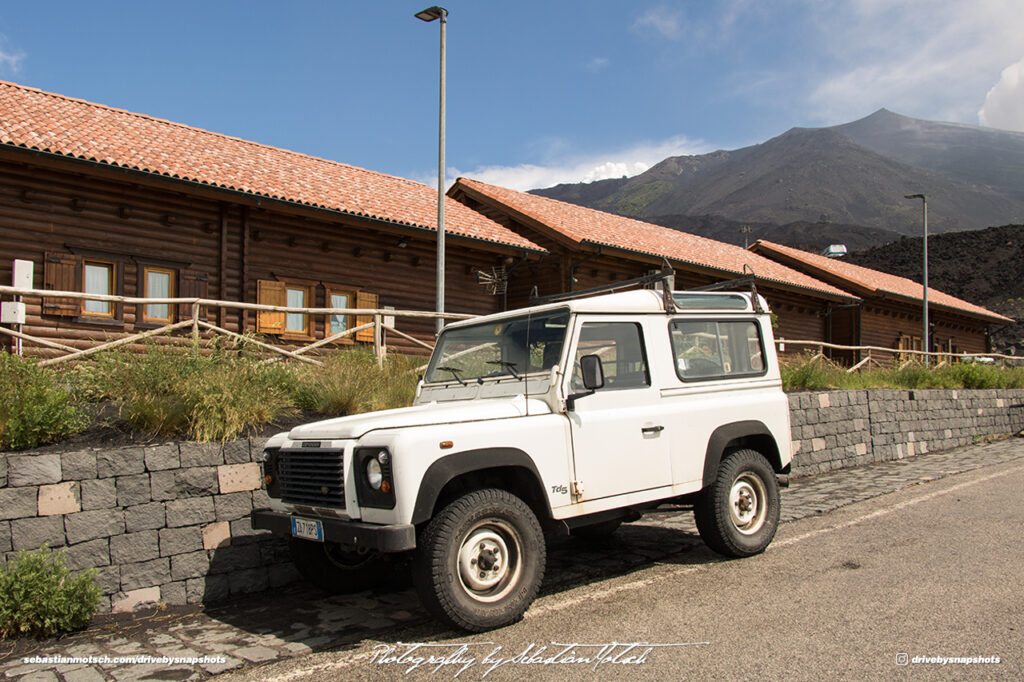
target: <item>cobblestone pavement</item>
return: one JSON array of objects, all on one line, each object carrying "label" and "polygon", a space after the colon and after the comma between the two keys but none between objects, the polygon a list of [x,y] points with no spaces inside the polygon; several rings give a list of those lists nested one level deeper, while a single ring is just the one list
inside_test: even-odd
[{"label": "cobblestone pavement", "polygon": [[[0,673],[7,679],[28,681],[169,680],[204,679],[223,672],[318,651],[352,648],[367,637],[383,637],[388,630],[429,621],[412,590],[407,587],[330,597],[304,584],[204,608],[172,607],[118,617],[100,617],[90,629],[60,640],[0,642]],[[832,509],[957,473],[1024,458],[1024,439],[1006,440],[796,479],[782,494],[782,522],[828,512]],[[552,542],[543,594],[555,593],[581,583],[623,575],[659,561],[688,561],[686,554],[701,545],[689,509],[677,508],[652,512],[636,523],[625,526],[608,540],[594,543],[563,537]],[[197,662],[114,662],[117,657],[192,658]],[[94,662],[57,662],[52,658],[93,658]],[[50,658],[52,662],[25,662],[32,657]]]}]

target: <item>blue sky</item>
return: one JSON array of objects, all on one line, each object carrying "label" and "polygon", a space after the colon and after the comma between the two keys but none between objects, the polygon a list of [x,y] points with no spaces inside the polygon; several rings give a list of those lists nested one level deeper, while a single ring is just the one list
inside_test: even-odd
[{"label": "blue sky", "polygon": [[[909,116],[1024,130],[1024,14],[1019,0],[682,0],[615,2],[605,0],[448,0],[448,71],[447,171],[519,189],[638,173],[666,156],[735,148],[765,140],[795,126],[824,126],[851,121],[884,107]],[[36,1],[0,6],[0,78],[428,183],[437,182],[438,23],[425,24],[412,16],[431,1],[351,0],[116,2]]]}]

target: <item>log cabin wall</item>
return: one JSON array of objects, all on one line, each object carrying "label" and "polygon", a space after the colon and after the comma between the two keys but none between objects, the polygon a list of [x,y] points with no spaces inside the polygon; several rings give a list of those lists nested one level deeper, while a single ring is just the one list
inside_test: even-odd
[{"label": "log cabin wall", "polygon": [[[6,149],[0,150],[0,283],[10,284],[13,259],[33,261],[33,289],[46,288],[47,254],[65,261],[69,281],[82,292],[82,266],[92,260],[112,266],[115,295],[144,296],[143,275],[150,270],[173,273],[172,295],[257,303],[260,280],[297,281],[309,284],[311,297],[307,307],[327,307],[327,285],[376,294],[375,306],[361,306],[354,299],[347,307],[386,307],[430,311],[434,310],[436,241],[433,233],[344,216],[278,204],[238,194],[88,164]],[[40,298],[26,297],[27,318],[22,332],[80,349],[129,333],[160,327],[164,322],[144,320],[142,306],[111,304],[110,316],[82,315],[79,304],[61,314],[44,313]],[[481,315],[499,310],[501,296],[489,295],[477,281],[477,272],[519,258],[512,249],[448,235],[446,261],[446,311]],[[218,310],[204,311],[208,321],[233,331],[256,331],[257,314]],[[430,344],[434,336],[434,320],[396,319],[397,328]],[[426,350],[393,334],[387,341],[393,351],[423,354]],[[310,338],[322,338],[329,322],[324,315],[310,320]],[[52,356],[60,353],[26,341],[23,346],[26,355]],[[301,338],[284,338],[295,346],[309,342]],[[168,312],[179,320],[190,312],[182,310]],[[0,341],[8,349],[12,340],[4,334]],[[349,339],[338,346],[357,344]]]},{"label": "log cabin wall", "polygon": [[[921,342],[923,332],[921,308],[900,302],[883,301],[864,305],[862,344],[899,350],[902,338],[905,349],[922,349]],[[963,353],[983,353],[989,351],[986,325],[970,318],[949,313],[930,310],[930,344],[933,350]]]}]

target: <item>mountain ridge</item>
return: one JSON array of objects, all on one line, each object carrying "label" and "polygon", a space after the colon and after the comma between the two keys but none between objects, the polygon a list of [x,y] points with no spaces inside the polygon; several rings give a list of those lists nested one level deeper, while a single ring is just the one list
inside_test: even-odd
[{"label": "mountain ridge", "polygon": [[[697,222],[691,219],[702,216],[734,224],[736,233],[745,225],[773,225],[802,224],[806,242],[806,223],[823,225],[816,247],[843,235],[860,247],[866,239],[891,240],[891,233],[910,235],[920,233],[920,205],[903,197],[910,192],[928,195],[930,232],[936,233],[973,229],[1024,220],[1024,134],[961,124],[923,121],[882,109],[856,122],[823,128],[793,128],[762,143],[735,150],[719,150],[703,155],[668,157],[638,176],[534,189],[532,193],[682,229]],[[720,225],[712,233],[697,233],[720,239],[731,232]],[[872,228],[859,236],[858,227]],[[740,238],[723,239],[737,244]]]}]

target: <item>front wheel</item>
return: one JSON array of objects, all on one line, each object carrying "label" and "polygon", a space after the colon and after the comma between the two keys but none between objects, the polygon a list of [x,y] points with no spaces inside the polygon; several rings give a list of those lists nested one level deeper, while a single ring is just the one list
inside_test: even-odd
[{"label": "front wheel", "polygon": [[519,620],[536,596],[545,570],[546,550],[542,531],[533,511],[519,498],[501,489],[485,489],[469,493],[453,501],[440,511],[421,532],[413,562],[413,582],[424,606],[439,620],[460,629],[477,632],[504,626]]},{"label": "front wheel", "polygon": [[775,473],[764,456],[753,450],[745,449],[730,453],[720,464],[715,481],[703,491],[694,507],[696,525],[703,540],[713,551],[728,557],[744,557],[763,552],[775,535],[780,515],[780,499],[778,483]]}]

